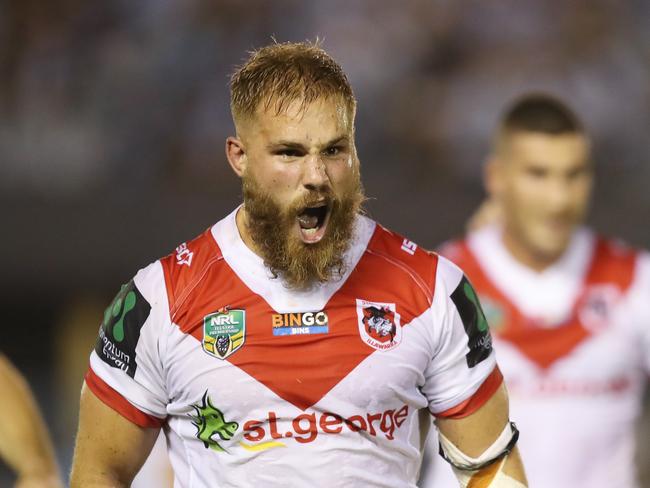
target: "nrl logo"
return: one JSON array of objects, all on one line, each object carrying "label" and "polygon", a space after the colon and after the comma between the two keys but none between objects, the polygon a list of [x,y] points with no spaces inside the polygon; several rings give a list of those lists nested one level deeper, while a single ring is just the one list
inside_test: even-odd
[{"label": "nrl logo", "polygon": [[400,316],[396,311],[396,305],[392,303],[371,302],[357,298],[357,313],[360,336],[365,343],[377,350],[384,351],[392,349],[398,346],[402,339],[402,329],[400,321]]},{"label": "nrl logo", "polygon": [[245,341],[245,310],[239,309],[230,310],[228,306],[216,312],[206,315],[204,319],[202,347],[205,352],[212,356],[222,360],[227,358],[241,348]]}]

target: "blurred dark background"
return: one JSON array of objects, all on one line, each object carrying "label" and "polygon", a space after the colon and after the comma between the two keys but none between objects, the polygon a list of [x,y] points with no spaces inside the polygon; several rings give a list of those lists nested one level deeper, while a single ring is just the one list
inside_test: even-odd
[{"label": "blurred dark background", "polygon": [[[487,2],[452,0],[387,1],[147,0],[84,1],[80,0],[0,0],[0,255],[2,259],[0,348],[26,373],[52,428],[62,467],[68,469],[76,420],[77,396],[103,308],[136,270],[197,234],[232,210],[240,200],[240,184],[224,161],[224,139],[233,132],[228,105],[228,75],[250,50],[270,42],[319,38],[348,73],[358,99],[357,139],[371,216],[428,248],[463,231],[464,222],[483,197],[481,167],[499,111],[514,97],[528,90],[547,90],[567,100],[585,121],[594,139],[598,181],[590,222],[602,233],[620,236],[635,245],[650,248],[650,23],[650,2],[639,0],[502,0]],[[10,482],[8,472],[0,465],[0,487]]]}]

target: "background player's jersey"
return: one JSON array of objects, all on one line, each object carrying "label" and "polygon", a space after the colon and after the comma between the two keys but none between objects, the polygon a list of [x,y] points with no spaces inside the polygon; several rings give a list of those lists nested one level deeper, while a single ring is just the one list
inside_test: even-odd
[{"label": "background player's jersey", "polygon": [[[639,417],[643,392],[650,370],[650,257],[646,254],[634,252],[620,244],[599,239],[585,228],[577,232],[564,256],[555,265],[539,274],[516,262],[502,245],[499,228],[492,227],[470,234],[467,240],[444,246],[441,252],[462,267],[476,288],[493,333],[500,366],[509,391],[511,417],[522,431],[519,444],[530,486],[542,488],[603,488],[636,486],[633,461],[634,457],[635,420]],[[421,485],[426,488],[457,486],[450,468],[441,460],[436,460],[432,469],[428,469]],[[429,456],[437,452],[436,438],[428,442]]]},{"label": "background player's jersey", "polygon": [[344,277],[305,292],[292,292],[271,276],[260,258],[246,247],[238,233],[234,212],[198,238],[177,248],[176,252],[140,271],[107,309],[86,379],[88,386],[104,402],[138,425],[164,428],[175,473],[175,485],[192,487],[349,486],[413,487],[418,476],[423,438],[420,427],[431,422],[430,414],[449,417],[465,415],[480,407],[501,384],[489,336],[474,293],[459,269],[447,261],[386,230],[364,217],[358,217]]}]

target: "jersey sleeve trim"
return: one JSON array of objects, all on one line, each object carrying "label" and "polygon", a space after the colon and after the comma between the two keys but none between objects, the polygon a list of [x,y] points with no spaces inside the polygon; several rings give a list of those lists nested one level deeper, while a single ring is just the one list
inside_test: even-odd
[{"label": "jersey sleeve trim", "polygon": [[160,428],[163,424],[165,420],[143,412],[134,406],[120,394],[95,374],[92,368],[88,368],[85,378],[86,384],[97,398],[128,420],[137,425],[144,428]]},{"label": "jersey sleeve trim", "polygon": [[477,411],[481,407],[492,397],[501,385],[503,381],[503,377],[497,365],[492,371],[473,395],[459,404],[444,411],[433,414],[436,418],[457,419],[466,417]]}]

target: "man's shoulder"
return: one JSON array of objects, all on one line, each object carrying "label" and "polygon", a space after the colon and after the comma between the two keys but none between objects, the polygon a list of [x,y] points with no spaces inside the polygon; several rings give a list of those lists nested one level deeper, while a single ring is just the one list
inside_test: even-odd
[{"label": "man's shoulder", "polygon": [[192,239],[181,243],[169,254],[159,260],[163,270],[170,308],[171,310],[179,298],[196,285],[206,273],[209,268],[223,259],[222,253],[214,237],[213,232],[214,227],[211,227]]},{"label": "man's shoulder", "polygon": [[436,252],[425,249],[412,240],[377,223],[374,233],[367,246],[366,253],[379,259],[386,266],[391,269],[390,275],[392,281],[398,280],[400,275],[414,282],[428,294],[430,299],[433,295],[440,266],[446,267],[449,263],[445,259],[442,265],[440,257]]},{"label": "man's shoulder", "polygon": [[601,247],[601,252],[604,251],[602,255],[603,258],[612,259],[628,259],[633,257],[637,257],[648,254],[648,251],[636,246],[632,245],[622,238],[603,235],[588,229],[585,231],[593,233],[595,245]]},{"label": "man's shoulder", "polygon": [[435,251],[440,255],[455,263],[460,262],[466,258],[469,251],[466,237],[454,237],[443,242],[436,247]]},{"label": "man's shoulder", "polygon": [[632,285],[640,273],[646,274],[646,269],[650,269],[650,253],[646,250],[630,245],[622,239],[609,237],[601,235],[595,235],[594,244],[595,248],[592,264],[591,274],[596,276],[600,281],[613,281],[619,283],[620,286],[625,289]]}]

